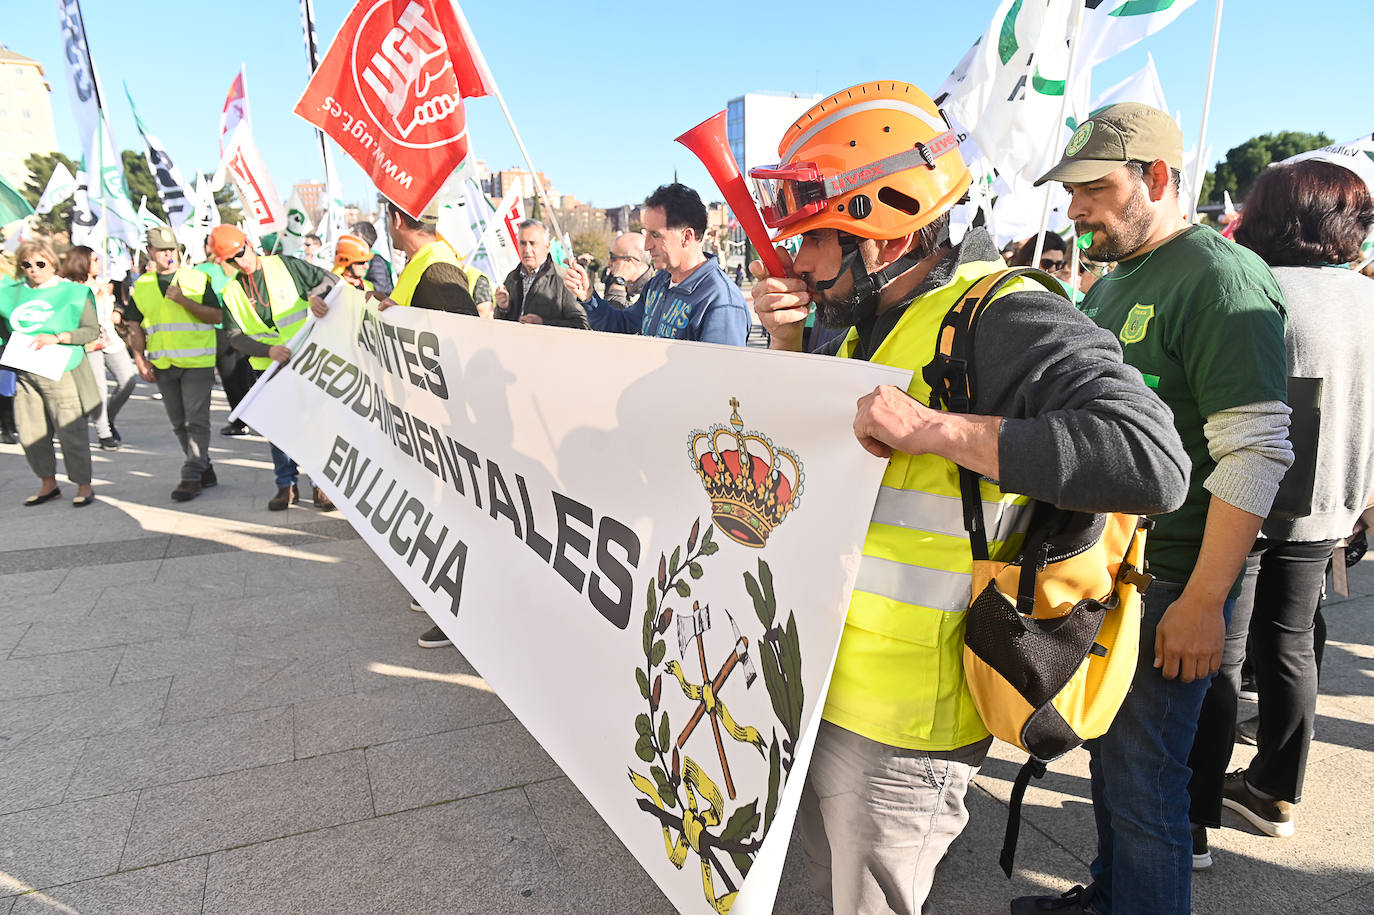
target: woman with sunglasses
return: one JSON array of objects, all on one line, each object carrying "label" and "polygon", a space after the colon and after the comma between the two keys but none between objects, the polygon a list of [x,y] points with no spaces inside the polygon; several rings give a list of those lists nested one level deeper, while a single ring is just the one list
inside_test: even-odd
[{"label": "woman with sunglasses", "polygon": [[0,331],[7,343],[14,332],[32,336],[35,350],[58,345],[65,353],[64,371],[57,381],[28,371],[19,371],[15,405],[20,441],[32,471],[41,479],[38,492],[23,503],[33,507],[61,496],[56,477],[56,459],[52,443],[54,429],[60,440],[68,479],[78,486],[73,506],[82,508],[94,502],[87,414],[100,403],[83,347],[97,338],[100,330],[91,290],[57,276],[54,253],[45,241],[32,241],[21,244],[16,254],[23,282],[6,285],[0,292]]},{"label": "woman with sunglasses", "polygon": [[[101,450],[117,450],[123,441],[114,424],[115,417],[132,394],[137,382],[137,369],[116,327],[121,320],[110,283],[99,281],[102,263],[101,255],[86,245],[77,245],[68,249],[61,259],[60,274],[63,278],[91,289],[94,296],[101,335],[86,347],[87,355],[101,398],[101,407],[93,417]],[[116,382],[112,391],[105,385],[106,371]]]}]

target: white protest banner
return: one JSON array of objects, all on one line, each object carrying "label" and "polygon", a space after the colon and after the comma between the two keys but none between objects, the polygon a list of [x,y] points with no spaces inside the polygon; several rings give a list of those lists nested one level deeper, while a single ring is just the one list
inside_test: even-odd
[{"label": "white protest banner", "polygon": [[286,218],[285,225],[280,235],[280,253],[295,256],[300,256],[304,248],[305,235],[313,233],[312,224],[298,190],[294,188],[286,206]]},{"label": "white protest banner", "polygon": [[911,373],[871,363],[482,320],[403,307],[374,312],[350,286],[336,284],[325,319],[311,321],[292,343],[293,359],[260,381],[236,412],[304,467],[579,788],[680,912],[752,915],[771,911],[826,687],[884,462],[862,451],[851,432],[855,401],[880,382],[907,386]]}]

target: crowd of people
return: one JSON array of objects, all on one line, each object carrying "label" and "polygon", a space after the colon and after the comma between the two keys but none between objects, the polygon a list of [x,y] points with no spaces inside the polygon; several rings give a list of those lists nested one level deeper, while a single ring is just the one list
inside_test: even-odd
[{"label": "crowd of people", "polygon": [[[484,276],[439,234],[434,209],[413,216],[383,200],[391,243],[407,260],[395,279],[367,222],[337,241],[332,271],[315,262],[321,239],[307,237],[306,258],[264,252],[232,225],[212,230],[202,264],[188,265],[170,230],[149,230],[143,270],[122,296],[102,282],[98,254],[29,240],[17,252],[19,275],[0,291],[0,336],[20,332],[66,353],[60,378],[18,371],[12,405],[0,400],[0,434],[16,434],[39,485],[26,506],[57,500],[55,436],[79,507],[93,503],[89,421],[100,449],[120,448],[116,419],[139,377],[155,384],[184,458],[171,500],[187,502],[218,482],[210,458],[210,401],[216,372],[232,406],[271,363],[290,360],[290,339],[338,281],[352,284],[384,309],[401,305],[489,319],[742,346],[757,315],[772,346],[915,369],[910,388],[881,387],[859,402],[853,430],[863,448],[889,461],[873,514],[799,813],[813,887],[840,913],[921,912],[941,858],[969,819],[963,796],[992,744],[964,680],[963,641],[972,569],[958,470],[978,474],[995,556],[1011,557],[1034,499],[1080,515],[1121,512],[1151,516],[1138,664],[1130,691],[1106,734],[1088,742],[1097,843],[1088,881],[1063,895],[1013,899],[1011,912],[1189,913],[1193,871],[1212,866],[1207,836],[1227,806],[1269,836],[1292,836],[1312,737],[1323,636],[1318,624],[1327,571],[1374,490],[1374,330],[1361,317],[1374,303],[1374,281],[1357,271],[1374,222],[1369,186],[1342,166],[1313,160],[1268,169],[1248,196],[1234,240],[1187,220],[1179,195],[1183,137],[1171,116],[1142,104],[1114,104],[1080,126],[1046,180],[1066,187],[1085,270],[1074,270],[1072,248],[1053,232],[1003,248],[979,226],[951,239],[950,214],[972,180],[939,110],[916,86],[883,81],[840,93],[800,119],[780,138],[778,167],[752,170],[771,191],[763,216],[776,233],[787,276],[770,276],[755,263],[752,314],[739,285],[703,247],[707,212],[697,192],[674,182],[645,199],[642,231],[615,237],[602,272],[589,260],[555,263],[548,229],[536,219],[518,225],[519,266],[502,278]],[[947,311],[973,285],[1009,264],[1041,268],[1061,281],[1057,292],[1019,276],[987,306],[968,370],[978,380],[967,413],[933,410],[926,368]],[[1246,769],[1230,772],[1242,662],[1249,660],[1259,689],[1258,753]],[[272,444],[275,489],[265,507],[279,512],[300,501],[298,466]],[[418,640],[424,648],[452,644],[437,625]],[[314,485],[313,505],[332,510],[329,493]]]}]

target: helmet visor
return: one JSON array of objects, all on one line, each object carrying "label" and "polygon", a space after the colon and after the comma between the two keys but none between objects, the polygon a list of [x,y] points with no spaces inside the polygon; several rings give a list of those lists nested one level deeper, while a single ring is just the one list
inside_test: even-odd
[{"label": "helmet visor", "polygon": [[781,228],[825,210],[828,204],[820,172],[814,163],[801,162],[784,165],[757,167],[749,171],[762,211],[764,222],[771,228]]}]

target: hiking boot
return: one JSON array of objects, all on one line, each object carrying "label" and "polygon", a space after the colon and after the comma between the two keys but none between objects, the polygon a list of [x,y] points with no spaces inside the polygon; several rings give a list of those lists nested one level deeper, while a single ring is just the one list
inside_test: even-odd
[{"label": "hiking boot", "polygon": [[1012,900],[1010,906],[1011,915],[1036,915],[1043,912],[1057,912],[1070,914],[1079,913],[1088,913],[1088,915],[1100,915],[1099,910],[1092,905],[1097,894],[1094,886],[1075,886],[1060,896],[1031,896],[1019,897]]},{"label": "hiking boot", "polygon": [[336,510],[336,506],[324,491],[319,486],[313,486],[313,500],[315,505],[319,510],[327,512]]},{"label": "hiking boot", "polygon": [[249,434],[249,430],[245,423],[236,421],[228,424],[220,429],[220,434],[226,436],[240,436]]},{"label": "hiking boot", "polygon": [[202,474],[200,482],[201,488],[209,488],[217,485],[218,481],[216,473],[213,467],[207,467]]},{"label": "hiking boot", "polygon": [[1295,835],[1295,827],[1292,818],[1292,803],[1268,798],[1257,793],[1247,783],[1245,770],[1237,770],[1225,775],[1222,802],[1224,806],[1236,812],[1265,834],[1274,837],[1286,838]]},{"label": "hiking boot", "polygon": [[293,485],[279,487],[276,494],[267,504],[268,511],[279,511],[286,510],[290,505],[299,502],[297,486]]},{"label": "hiking boot", "polygon": [[1254,716],[1238,722],[1236,726],[1236,738],[1238,742],[1253,746],[1257,746],[1258,720],[1258,716]]},{"label": "hiking boot", "polygon": [[198,480],[182,480],[172,492],[171,497],[172,501],[186,502],[195,498],[201,493],[202,485]]},{"label": "hiking boot", "polygon": [[1209,869],[1213,863],[1208,844],[1206,827],[1196,824],[1190,824],[1192,839],[1192,868],[1194,872]]},{"label": "hiking boot", "polygon": [[110,451],[117,451],[120,447],[120,441],[112,436],[99,438],[99,445],[101,450]]},{"label": "hiking boot", "polygon": [[418,640],[419,647],[426,648],[438,648],[452,645],[452,642],[439,626],[436,625],[427,630]]}]

